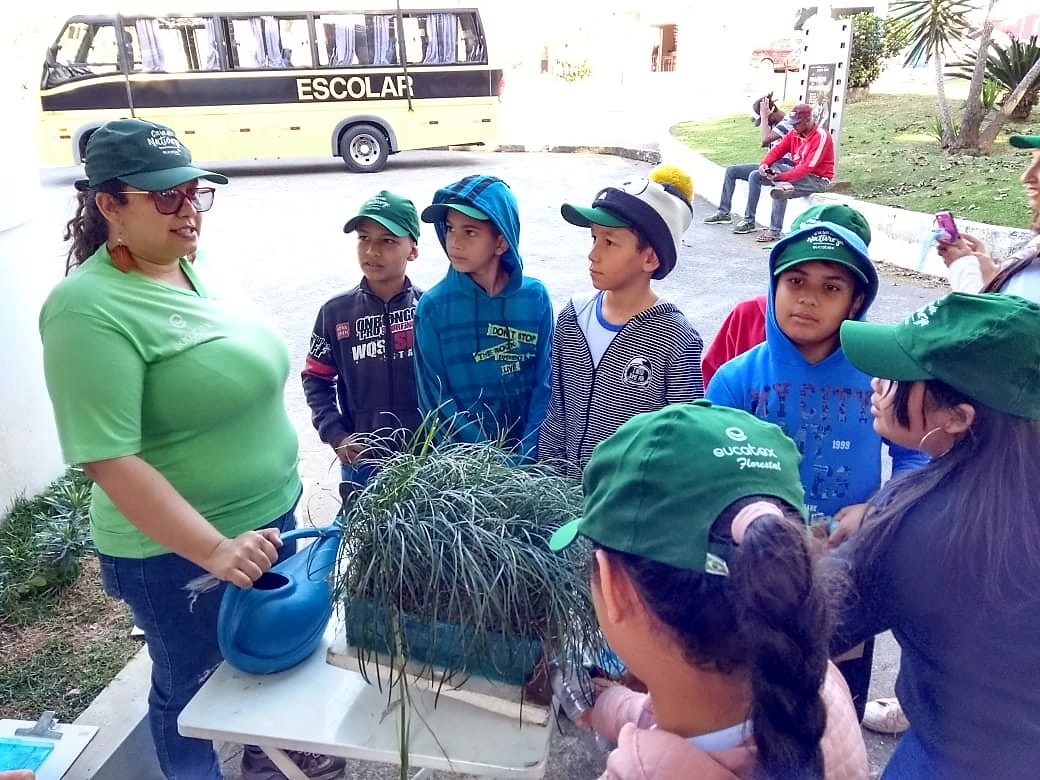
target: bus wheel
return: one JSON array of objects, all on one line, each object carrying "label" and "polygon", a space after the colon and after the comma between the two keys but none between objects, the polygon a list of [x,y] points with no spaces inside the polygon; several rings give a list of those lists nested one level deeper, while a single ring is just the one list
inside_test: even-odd
[{"label": "bus wheel", "polygon": [[340,153],[345,163],[350,170],[361,173],[377,172],[384,167],[389,153],[389,144],[385,135],[378,127],[367,124],[358,124],[347,129],[340,140]]}]

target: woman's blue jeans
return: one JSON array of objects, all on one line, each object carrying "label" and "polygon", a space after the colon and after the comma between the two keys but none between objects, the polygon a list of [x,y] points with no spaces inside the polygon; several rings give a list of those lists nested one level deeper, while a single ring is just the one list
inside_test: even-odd
[{"label": "woman's blue jeans", "polygon": [[[129,604],[136,625],[143,630],[152,663],[152,676],[149,697],[149,723],[160,767],[169,780],[219,780],[223,777],[212,741],[182,737],[177,730],[177,718],[182,710],[222,660],[217,638],[217,617],[225,586],[221,584],[191,602],[185,588],[189,581],[206,573],[202,568],[173,553],[142,559],[123,558],[99,554],[102,582],[106,593]],[[295,507],[265,526],[287,531],[296,526]],[[295,552],[295,542],[288,542],[279,549],[280,560]]]}]

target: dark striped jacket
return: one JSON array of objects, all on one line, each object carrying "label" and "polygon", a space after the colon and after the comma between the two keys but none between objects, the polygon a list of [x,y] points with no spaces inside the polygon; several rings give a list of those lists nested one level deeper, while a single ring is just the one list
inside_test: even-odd
[{"label": "dark striped jacket", "polygon": [[594,294],[572,299],[559,315],[552,345],[551,393],[548,413],[539,433],[539,460],[552,461],[568,476],[580,477],[595,445],[610,435],[623,423],[636,414],[657,410],[669,404],[689,402],[704,395],[701,368],[702,339],[675,304],[661,301],[632,318],[612,340],[598,365],[594,367],[590,351],[576,313],[596,304]]}]

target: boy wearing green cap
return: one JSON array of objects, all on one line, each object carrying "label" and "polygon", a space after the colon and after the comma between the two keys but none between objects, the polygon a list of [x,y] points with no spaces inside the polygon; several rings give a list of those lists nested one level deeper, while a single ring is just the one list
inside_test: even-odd
[{"label": "boy wearing green cap", "polygon": [[377,444],[403,443],[420,422],[414,372],[413,323],[415,308],[421,293],[406,276],[407,266],[418,255],[419,218],[411,200],[385,190],[364,203],[358,213],[343,226],[344,233],[357,232],[357,258],[364,277],[358,286],[325,302],[318,313],[311,337],[302,382],[314,425],[321,439],[332,447],[341,463],[342,481],[365,485],[376,468],[368,458],[375,453]]},{"label": "boy wearing green cap", "polygon": [[[702,364],[703,381],[706,387],[721,365],[765,340],[766,334],[765,329],[767,302],[767,296],[761,295],[737,304],[727,316],[710,346],[704,353]],[[856,233],[868,247],[871,241],[871,230],[865,218],[857,211],[842,203],[828,203],[811,207],[795,217],[791,228],[793,232],[813,222],[822,221],[833,222],[844,226]]]},{"label": "boy wearing green cap", "polygon": [[[866,510],[866,503],[882,484],[882,439],[871,427],[870,402],[870,377],[854,367],[841,350],[838,331],[844,321],[863,319],[878,290],[878,278],[866,246],[851,222],[811,221],[782,240],[771,251],[765,342],[724,364],[710,382],[705,396],[712,402],[744,410],[780,426],[798,445],[803,457],[800,469],[810,513],[835,528],[834,544],[859,524]],[[870,670],[870,650],[861,658],[841,665],[852,690],[860,717],[865,706]],[[927,463],[927,456],[890,443],[894,476],[913,470]]]},{"label": "boy wearing green cap", "polygon": [[699,369],[702,340],[692,325],[674,304],[659,297],[651,286],[652,280],[664,279],[676,266],[682,236],[692,222],[692,180],[678,168],[666,165],[657,167],[647,178],[637,178],[600,190],[591,206],[563,204],[560,212],[568,223],[591,230],[592,247],[587,258],[594,292],[575,295],[559,315],[552,345],[552,396],[539,439],[539,458],[554,463],[565,475],[579,478],[595,447],[633,415],[700,398],[704,393]]}]

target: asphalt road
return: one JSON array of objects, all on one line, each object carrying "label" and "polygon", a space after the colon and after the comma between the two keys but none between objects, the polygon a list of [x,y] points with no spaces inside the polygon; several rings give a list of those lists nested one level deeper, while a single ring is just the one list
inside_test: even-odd
[{"label": "asphalt road", "polygon": [[[383,188],[411,197],[419,209],[430,203],[435,189],[471,173],[489,173],[505,179],[515,191],[521,210],[521,249],[526,271],[546,284],[558,310],[572,293],[590,288],[587,270],[588,232],[565,223],[558,210],[562,202],[588,203],[601,187],[650,170],[649,165],[608,156],[528,153],[418,152],[395,156],[382,173],[349,175],[339,160],[307,160],[269,164],[239,163],[219,167],[231,176],[230,186],[219,188],[215,206],[205,217],[201,243],[211,258],[239,281],[269,314],[288,342],[293,362],[285,398],[301,442],[301,472],[308,486],[301,513],[317,526],[329,523],[335,512],[338,469],[331,451],[319,441],[311,426],[299,379],[315,314],[326,299],[360,281],[352,239],[341,228],[362,202]],[[701,224],[714,207],[698,197],[693,226],[685,238],[676,270],[655,288],[683,310],[708,344],[728,310],[737,302],[766,290],[768,253],[749,236],[734,236],[727,227]],[[73,210],[72,180],[82,175],[77,168],[44,170],[43,235],[56,237],[38,261],[53,265],[56,283],[63,270],[62,247],[56,239]],[[895,321],[942,293],[934,283],[895,268],[883,268],[881,290],[868,318],[882,322]],[[548,778],[574,780],[597,777],[603,768],[603,754],[587,735],[566,727],[554,740]],[[448,264],[431,227],[425,225],[418,256],[410,277],[424,288],[442,278]],[[897,657],[890,639],[881,638],[875,661],[875,695],[889,695]],[[893,740],[867,735],[873,767],[880,769],[891,750]],[[398,777],[396,770],[359,763],[347,777]],[[229,749],[228,778],[237,778],[237,762]]]}]

